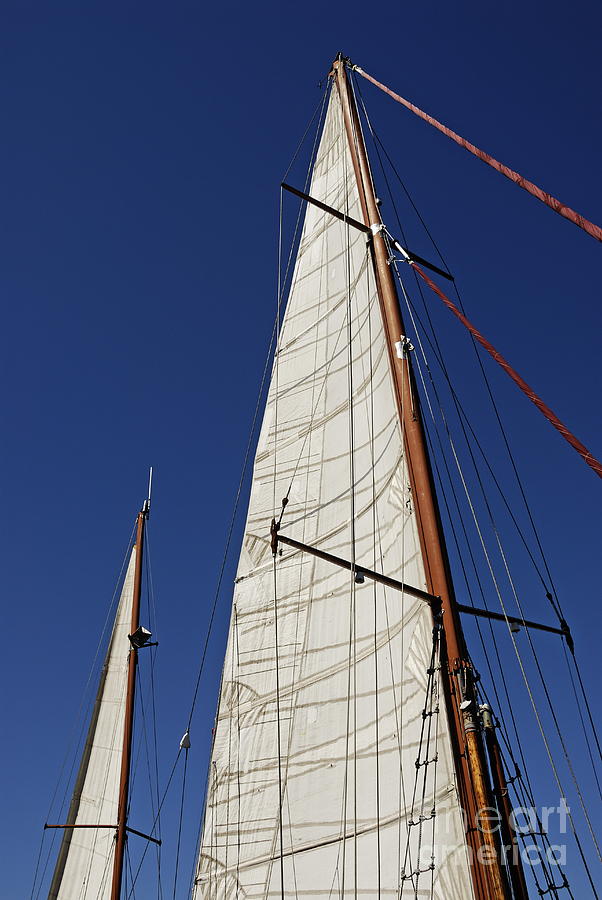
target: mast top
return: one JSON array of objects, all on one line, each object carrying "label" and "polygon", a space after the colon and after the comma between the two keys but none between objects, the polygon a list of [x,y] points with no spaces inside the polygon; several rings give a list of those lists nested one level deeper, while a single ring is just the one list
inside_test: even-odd
[{"label": "mast top", "polygon": [[147,497],[143,504],[141,511],[144,517],[148,519],[150,512],[152,485],[153,469],[152,465],[149,469],[149,477]]}]

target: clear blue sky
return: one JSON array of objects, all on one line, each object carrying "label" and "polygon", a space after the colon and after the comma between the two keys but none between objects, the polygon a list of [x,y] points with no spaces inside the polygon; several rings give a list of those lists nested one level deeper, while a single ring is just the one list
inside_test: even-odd
[{"label": "clear blue sky", "polygon": [[[4,3],[0,36],[2,384],[2,590],[3,596],[1,897],[29,897],[41,830],[134,515],[146,489],[147,466],[156,467],[151,543],[161,640],[159,661],[162,783],[188,718],[191,696],[274,312],[279,182],[320,95],[317,86],[340,49],[365,69],[596,222],[600,220],[600,10],[594,3],[541,3],[325,4]],[[373,89],[361,84],[373,119],[458,279],[469,315],[594,452],[602,453],[599,410],[600,246]],[[599,678],[599,481],[513,387],[491,374],[594,697]],[[184,897],[194,844],[230,600],[224,591],[194,727],[180,897]],[[473,370],[462,366],[469,349],[458,325],[441,314],[442,338],[451,357],[458,345],[457,371],[462,397],[469,393]],[[408,214],[407,230],[418,251],[433,255],[415,219]],[[490,425],[483,424],[492,458],[500,447]],[[166,872],[173,871],[173,844],[166,850]]]}]

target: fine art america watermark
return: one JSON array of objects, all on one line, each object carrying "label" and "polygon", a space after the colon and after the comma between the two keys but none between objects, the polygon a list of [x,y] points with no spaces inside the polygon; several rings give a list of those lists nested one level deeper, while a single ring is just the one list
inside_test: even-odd
[{"label": "fine art america watermark", "polygon": [[[558,805],[537,808],[530,806],[516,806],[510,813],[510,834],[497,809],[493,807],[483,807],[476,813],[475,822],[476,828],[483,836],[481,845],[475,853],[471,846],[467,847],[470,862],[476,861],[481,865],[491,865],[498,860],[500,852],[507,862],[515,865],[520,861],[525,867],[550,866],[566,866],[567,847],[560,837],[568,832],[570,810],[565,798],[560,798]],[[457,819],[449,813],[439,818],[436,854],[447,854],[442,846],[457,828]],[[468,820],[467,814],[462,810],[465,828]],[[494,841],[487,840],[488,836],[494,836]],[[426,849],[423,844],[422,851]]]}]

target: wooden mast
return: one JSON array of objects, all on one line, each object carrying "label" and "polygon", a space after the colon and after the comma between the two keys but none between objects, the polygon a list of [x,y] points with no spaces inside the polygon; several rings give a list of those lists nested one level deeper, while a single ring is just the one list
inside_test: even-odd
[{"label": "wooden mast", "polygon": [[528,891],[520,855],[520,849],[513,824],[512,809],[499,745],[496,734],[496,727],[491,709],[487,704],[481,707],[485,739],[494,788],[494,792],[499,814],[501,843],[514,894],[515,900],[528,900]]},{"label": "wooden mast", "polygon": [[389,252],[381,230],[381,220],[354,96],[349,87],[344,58],[340,54],[333,64],[332,72],[342,105],[346,131],[365,223],[372,231],[371,250],[379,298],[393,375],[397,404],[404,436],[409,477],[429,592],[441,598],[446,659],[442,660],[442,680],[450,729],[460,797],[465,813],[465,827],[472,858],[471,871],[477,900],[503,900],[511,896],[500,862],[495,834],[486,827],[482,830],[480,815],[491,806],[490,792],[473,687],[473,675],[456,606],[440,517],[435,495],[432,475],[410,361],[405,353],[398,355],[395,345],[404,339],[405,334],[395,282],[389,263]]},{"label": "wooden mast", "polygon": [[[120,900],[127,833],[127,816],[132,744],[137,661],[137,648],[130,643],[126,700],[124,733],[120,780],[116,840],[111,895],[111,900]],[[136,556],[133,591],[131,625],[130,636],[139,629],[139,621],[145,524],[148,517],[150,502],[146,500],[137,518],[136,549]]]}]

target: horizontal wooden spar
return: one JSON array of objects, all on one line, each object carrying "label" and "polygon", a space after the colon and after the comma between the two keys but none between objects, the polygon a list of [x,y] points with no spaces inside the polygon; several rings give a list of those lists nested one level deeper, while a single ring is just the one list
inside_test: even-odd
[{"label": "horizontal wooden spar", "polygon": [[[336,209],[331,207],[308,194],[287,184],[282,182],[281,187],[289,192],[335,217],[358,230],[368,235],[372,235],[372,228],[361,222]],[[395,238],[391,238],[395,246],[407,257],[409,262],[417,262],[423,265],[430,270],[450,281],[454,281],[453,276],[449,273],[429,262],[422,257],[407,248],[405,248]]]},{"label": "horizontal wooden spar", "polygon": [[[44,829],[59,829],[66,828],[70,829],[81,828],[110,829],[116,830],[118,826],[115,824],[110,825],[108,824],[49,824],[45,823]],[[160,840],[128,826],[127,825],[125,831],[132,833],[161,846],[162,841]]]},{"label": "horizontal wooden spar", "polygon": [[457,609],[462,613],[471,615],[482,618],[514,624],[520,626],[553,633],[567,637],[570,641],[570,632],[567,624],[565,622],[563,627],[555,627],[520,618],[521,617],[507,616],[502,613],[498,613],[475,607],[462,604],[457,604]]},{"label": "horizontal wooden spar", "polygon": [[324,211],[364,233],[371,234],[370,227],[338,210],[331,207],[303,192],[283,182],[281,187],[309,203]]},{"label": "horizontal wooden spar", "polygon": [[281,534],[277,534],[277,541],[304,552],[308,553],[326,561],[389,587],[416,597],[432,605],[436,608],[441,605],[441,598],[415,587],[364,567],[350,562],[334,555],[297,541]]},{"label": "horizontal wooden spar", "polygon": [[[408,584],[349,561],[281,534],[277,533],[273,547],[280,542],[295,549],[302,551],[335,565],[396,590],[416,597],[428,603],[436,609],[441,606],[441,598]],[[456,604],[457,610],[461,613],[475,616],[557,634],[564,636],[570,644],[572,640],[567,623],[563,623],[562,627],[551,626],[514,616],[510,616],[463,604]]]}]

